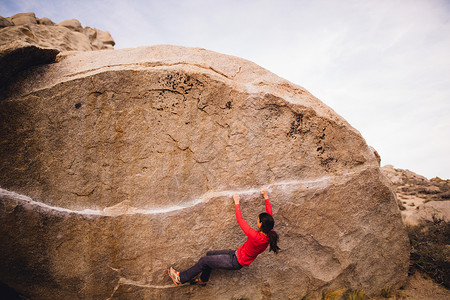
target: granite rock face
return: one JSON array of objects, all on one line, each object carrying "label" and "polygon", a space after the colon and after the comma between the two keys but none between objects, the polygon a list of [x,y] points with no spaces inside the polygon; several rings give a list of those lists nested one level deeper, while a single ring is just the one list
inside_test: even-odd
[{"label": "granite rock face", "polygon": [[[380,171],[376,157],[357,130],[303,88],[280,78],[249,61],[201,49],[170,46],[155,46],[102,52],[83,52],[59,55],[58,62],[24,71],[0,101],[0,187],[0,237],[4,245],[0,255],[0,281],[34,299],[90,298],[169,299],[225,299],[244,297],[252,299],[284,299],[309,295],[319,297],[322,291],[338,288],[361,289],[373,296],[386,286],[399,287],[406,278],[409,259],[409,243],[390,184]],[[232,192],[240,192],[243,216],[251,226],[256,226],[257,215],[265,209],[259,190],[264,187],[268,188],[274,210],[275,228],[281,238],[279,255],[265,252],[251,265],[238,271],[213,271],[210,284],[205,288],[175,287],[166,274],[168,265],[185,270],[209,250],[238,248],[246,239],[235,221]]]}]

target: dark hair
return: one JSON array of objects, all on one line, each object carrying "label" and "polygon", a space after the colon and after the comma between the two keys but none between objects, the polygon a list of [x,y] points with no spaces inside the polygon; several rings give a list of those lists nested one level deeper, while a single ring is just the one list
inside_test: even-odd
[{"label": "dark hair", "polygon": [[269,252],[273,251],[276,255],[280,249],[277,244],[279,237],[277,233],[273,230],[274,225],[274,221],[273,217],[269,214],[264,212],[264,213],[259,214],[259,220],[262,224],[261,227],[261,231],[268,235],[270,247]]}]

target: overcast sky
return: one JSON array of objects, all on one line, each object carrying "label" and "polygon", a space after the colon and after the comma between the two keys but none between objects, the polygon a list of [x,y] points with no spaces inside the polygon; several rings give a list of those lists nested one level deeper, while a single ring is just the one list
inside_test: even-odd
[{"label": "overcast sky", "polygon": [[116,43],[115,49],[161,44],[170,44],[203,48],[248,59],[284,78],[305,88],[332,108],[363,134],[368,144],[374,147],[381,155],[382,165],[391,164],[398,168],[408,169],[427,177],[450,178],[450,0],[358,0],[298,1],[194,0],[122,0],[76,0],[0,0],[0,15],[6,17],[21,12],[35,12],[37,17],[48,17],[57,23],[69,19],[78,19],[82,24],[110,32]]}]

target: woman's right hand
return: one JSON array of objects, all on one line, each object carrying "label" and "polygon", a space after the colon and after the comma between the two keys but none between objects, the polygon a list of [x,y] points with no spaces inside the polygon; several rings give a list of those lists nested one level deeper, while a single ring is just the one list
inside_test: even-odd
[{"label": "woman's right hand", "polygon": [[238,206],[240,198],[238,194],[236,193],[234,193],[233,195],[233,199],[236,206],[237,204]]},{"label": "woman's right hand", "polygon": [[264,198],[264,199],[268,199],[268,193],[267,189],[263,189],[261,192],[261,193]]}]

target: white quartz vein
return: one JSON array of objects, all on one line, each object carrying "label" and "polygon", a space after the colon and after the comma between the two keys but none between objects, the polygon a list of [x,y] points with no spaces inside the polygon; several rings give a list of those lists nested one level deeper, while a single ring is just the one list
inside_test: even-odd
[{"label": "white quartz vein", "polygon": [[50,205],[36,201],[27,196],[23,195],[0,188],[0,198],[9,197],[18,200],[19,202],[26,203],[46,209],[65,213],[78,214],[90,216],[114,216],[140,214],[146,215],[155,214],[162,214],[184,209],[195,206],[201,203],[205,203],[212,199],[222,197],[231,197],[235,192],[241,195],[248,195],[259,194],[264,187],[270,192],[276,189],[282,192],[288,192],[289,190],[314,188],[315,189],[325,188],[329,183],[335,179],[350,176],[354,173],[347,173],[339,176],[326,176],[314,179],[281,181],[256,188],[236,190],[229,190],[209,191],[204,194],[197,197],[194,200],[177,205],[170,206],[149,208],[138,208],[128,205],[125,201],[114,206],[101,209],[94,209],[74,210]]}]

